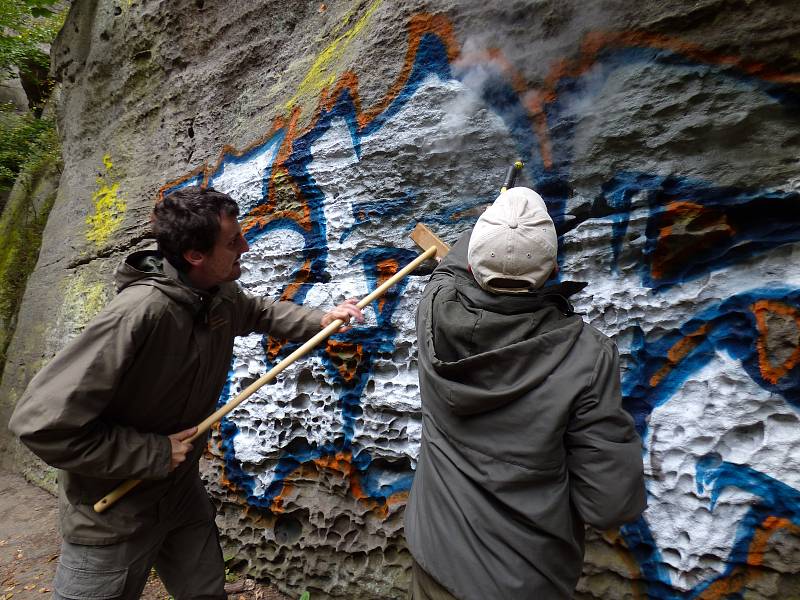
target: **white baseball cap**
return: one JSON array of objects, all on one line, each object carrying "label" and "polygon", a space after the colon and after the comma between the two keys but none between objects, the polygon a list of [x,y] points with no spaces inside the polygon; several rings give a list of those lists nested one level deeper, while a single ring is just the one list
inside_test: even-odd
[{"label": "white baseball cap", "polygon": [[542,286],[551,275],[557,264],[557,237],[554,225],[541,196],[531,189],[523,187],[514,187],[500,194],[493,204],[487,208],[475,224],[469,243],[467,259],[474,277],[482,289],[495,293],[524,293]]}]

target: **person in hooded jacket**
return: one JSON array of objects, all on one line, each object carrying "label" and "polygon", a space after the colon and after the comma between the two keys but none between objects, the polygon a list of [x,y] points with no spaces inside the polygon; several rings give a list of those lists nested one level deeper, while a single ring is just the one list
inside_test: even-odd
[{"label": "person in hooded jacket", "polygon": [[642,447],[629,414],[621,406],[618,354],[614,342],[576,315],[567,298],[585,284],[545,282],[557,271],[557,235],[542,198],[534,190],[520,187],[505,190],[449,252],[427,283],[417,314],[419,372],[423,421],[421,451],[405,516],[406,539],[413,557],[410,596],[413,600],[483,600],[517,598],[571,599],[584,562],[584,524],[607,530],[638,518],[645,506]]},{"label": "person in hooded jacket", "polygon": [[[58,469],[60,524],[63,544],[54,582],[54,598],[139,598],[153,565],[175,599],[224,599],[225,570],[212,506],[200,478],[198,464],[206,444],[207,435],[190,444],[184,441],[196,432],[196,425],[213,412],[226,381],[235,337],[257,332],[292,340],[307,340],[335,319],[363,321],[362,313],[351,299],[327,313],[247,294],[234,282],[241,275],[240,256],[249,249],[237,220],[238,206],[230,196],[211,189],[187,186],[165,197],[154,209],[151,223],[160,251],[140,251],[128,256],[116,273],[117,294],[89,324],[33,378],[11,417],[10,428],[37,456]],[[144,482],[100,515],[92,505],[127,479],[140,479]]]}]

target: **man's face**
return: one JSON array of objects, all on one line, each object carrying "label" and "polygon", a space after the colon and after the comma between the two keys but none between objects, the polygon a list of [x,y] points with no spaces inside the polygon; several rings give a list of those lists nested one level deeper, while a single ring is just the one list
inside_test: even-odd
[{"label": "man's face", "polygon": [[234,281],[240,277],[241,273],[240,256],[249,250],[249,246],[242,234],[241,228],[235,217],[222,214],[220,218],[220,230],[215,244],[209,252],[189,251],[186,256],[191,265],[188,275],[193,284],[200,289],[209,289],[224,282]]}]

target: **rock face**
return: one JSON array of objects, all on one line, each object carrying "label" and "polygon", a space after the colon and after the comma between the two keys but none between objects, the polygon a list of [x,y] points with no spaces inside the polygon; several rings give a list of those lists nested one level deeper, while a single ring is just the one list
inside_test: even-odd
[{"label": "rock face", "polygon": [[[578,598],[800,598],[798,535],[800,524],[800,365],[800,67],[798,15],[793,0],[760,3],[705,0],[689,3],[539,0],[492,3],[472,1],[339,2],[91,0],[74,3],[52,57],[63,91],[59,111],[65,166],[36,271],[29,284],[0,394],[4,419],[38,367],[74,336],[111,295],[110,274],[124,254],[147,244],[148,213],[157,197],[180,186],[201,183],[234,195],[250,243],[241,284],[254,293],[321,307],[367,293],[416,254],[407,233],[420,220],[452,243],[498,192],[509,163],[525,160],[524,181],[544,195],[561,236],[561,272],[590,283],[575,302],[588,321],[615,338],[620,348],[624,399],[643,438],[650,504],[643,518],[618,532],[591,533]],[[226,551],[254,576],[269,578],[292,594],[309,588],[314,598],[402,598],[408,583],[409,557],[402,535],[403,509],[418,457],[420,425],[413,313],[426,278],[413,275],[367,312],[368,323],[334,339],[237,409],[215,433],[203,469],[216,503]],[[223,403],[292,350],[278,340],[253,336],[238,340]],[[41,479],[48,471],[20,450],[15,465]]]}]

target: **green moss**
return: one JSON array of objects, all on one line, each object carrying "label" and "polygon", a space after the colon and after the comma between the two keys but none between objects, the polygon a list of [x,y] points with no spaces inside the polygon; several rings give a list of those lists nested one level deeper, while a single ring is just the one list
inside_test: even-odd
[{"label": "green moss", "polygon": [[55,198],[55,184],[49,192],[47,186],[40,185],[45,178],[57,176],[62,167],[60,146],[54,124],[51,120],[40,120],[44,126],[31,146],[26,162],[22,165],[16,185],[0,218],[0,374],[5,364],[7,350],[28,277],[35,267],[41,244],[42,233]]},{"label": "green moss", "polygon": [[58,494],[57,470],[38,461],[33,465],[23,469],[22,474],[29,482],[42,488],[54,495]]}]

